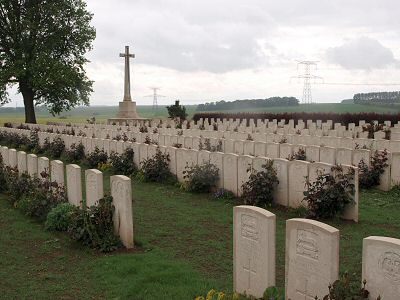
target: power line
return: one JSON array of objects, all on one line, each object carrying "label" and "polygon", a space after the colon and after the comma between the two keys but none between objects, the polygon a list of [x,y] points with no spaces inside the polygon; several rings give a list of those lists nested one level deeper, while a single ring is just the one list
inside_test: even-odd
[{"label": "power line", "polygon": [[162,89],[158,87],[150,87],[151,90],[153,90],[153,93],[154,94],[145,96],[146,97],[153,97],[153,106],[152,108],[153,112],[157,111],[158,109],[158,97],[165,97],[167,96],[160,95],[158,94],[158,90]]},{"label": "power line", "polygon": [[316,84],[333,85],[345,85],[362,86],[396,86],[400,85],[400,83],[349,83],[331,82],[322,82]]},{"label": "power line", "polygon": [[298,61],[297,68],[298,71],[300,67],[304,67],[304,73],[300,75],[294,76],[293,75],[291,79],[295,78],[298,79],[304,79],[303,90],[303,94],[302,103],[305,104],[309,104],[313,103],[312,99],[311,86],[311,81],[313,80],[315,84],[317,80],[322,80],[323,82],[323,78],[315,75],[311,74],[311,67],[315,67],[316,70],[317,68],[317,62],[319,61],[310,61],[307,60],[303,61]]}]

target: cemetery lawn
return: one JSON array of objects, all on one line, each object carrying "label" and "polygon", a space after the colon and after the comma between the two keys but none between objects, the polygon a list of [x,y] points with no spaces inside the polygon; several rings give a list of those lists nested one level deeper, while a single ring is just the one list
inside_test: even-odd
[{"label": "cemetery lawn", "polygon": [[[135,237],[135,241],[140,247],[132,252],[124,251],[106,255],[84,248],[69,240],[65,234],[46,232],[42,225],[21,214],[18,210],[11,208],[4,195],[0,195],[0,284],[1,298],[68,299],[111,298],[128,299],[193,299],[196,295],[205,294],[209,289],[232,290],[232,209],[235,204],[231,201],[214,200],[211,195],[192,194],[184,192],[174,185],[133,182]],[[372,235],[379,235],[400,238],[400,192],[393,191],[388,193],[373,190],[360,192],[360,224],[338,220],[326,222],[340,229],[340,271],[355,274],[355,278],[361,278],[361,266],[362,238]],[[277,286],[284,287],[284,275],[285,219],[298,217],[298,212],[277,207],[269,209],[277,215]],[[105,172],[105,189],[108,190],[109,174]]]}]

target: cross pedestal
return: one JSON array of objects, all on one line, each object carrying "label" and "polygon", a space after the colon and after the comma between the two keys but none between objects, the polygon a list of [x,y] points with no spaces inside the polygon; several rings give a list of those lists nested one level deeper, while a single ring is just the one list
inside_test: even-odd
[{"label": "cross pedestal", "polygon": [[134,58],[135,55],[129,53],[129,46],[125,46],[125,53],[121,53],[119,56],[125,58],[125,69],[124,90],[124,94],[123,101],[119,102],[119,110],[116,118],[112,118],[108,119],[108,124],[116,124],[121,125],[126,124],[135,123],[135,121],[144,121],[148,119],[140,118],[136,110],[136,102],[132,101],[130,87],[130,58]]}]

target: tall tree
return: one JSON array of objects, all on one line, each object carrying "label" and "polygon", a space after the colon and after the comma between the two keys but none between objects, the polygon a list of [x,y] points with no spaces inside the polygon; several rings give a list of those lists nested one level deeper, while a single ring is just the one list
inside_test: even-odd
[{"label": "tall tree", "polygon": [[84,54],[92,48],[92,42],[96,35],[95,29],[90,24],[93,15],[87,11],[85,2],[81,0],[0,0],[0,105],[10,101],[6,90],[14,84],[18,84],[18,91],[22,94],[25,108],[25,122],[30,123],[36,123],[35,105],[44,104],[53,115],[81,104],[88,104],[93,82],[87,78],[84,66],[87,61]]}]

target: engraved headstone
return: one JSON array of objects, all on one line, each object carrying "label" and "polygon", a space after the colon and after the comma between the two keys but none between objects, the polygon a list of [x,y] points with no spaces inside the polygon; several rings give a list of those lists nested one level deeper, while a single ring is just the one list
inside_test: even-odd
[{"label": "engraved headstone", "polygon": [[57,182],[59,185],[63,186],[64,184],[64,165],[62,161],[58,160],[54,160],[50,162],[51,168],[50,166],[51,172],[51,179],[53,182]]},{"label": "engraved headstone", "polygon": [[339,230],[326,224],[317,221],[305,219],[291,219],[286,221],[286,246],[285,275],[286,299],[314,300],[316,295],[320,298],[327,294],[327,287],[338,279],[339,271]]},{"label": "engraved headstone", "polygon": [[259,298],[263,296],[265,289],[275,285],[275,244],[276,216],[270,212],[261,208],[252,206],[236,206],[234,209],[234,240],[233,244],[234,252],[234,291],[244,294],[253,296]]},{"label": "engraved headstone", "polygon": [[100,171],[96,169],[89,169],[85,171],[86,191],[86,205],[87,207],[94,206],[97,204],[98,200],[104,197],[103,182],[103,173]]},{"label": "engraved headstone", "polygon": [[113,204],[115,208],[113,219],[114,221],[114,229],[116,234],[118,234],[124,246],[129,249],[134,247],[134,238],[132,204],[132,190],[131,179],[125,176],[121,175],[110,176],[111,195],[113,198]]},{"label": "engraved headstone", "polygon": [[81,207],[82,203],[82,182],[81,169],[78,165],[72,164],[70,164],[66,166],[67,191],[68,199],[68,200],[70,204]]},{"label": "engraved headstone", "polygon": [[378,296],[385,300],[398,300],[400,293],[400,239],[377,236],[371,236],[363,240],[362,278],[362,280],[366,279],[367,285],[366,287],[370,293],[370,299],[377,299]]}]

